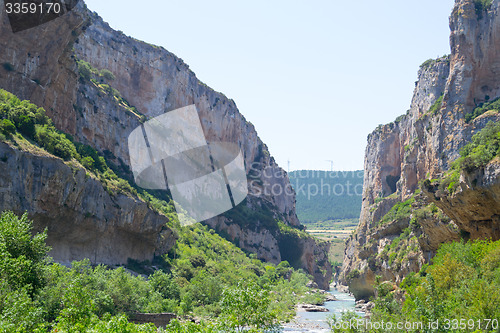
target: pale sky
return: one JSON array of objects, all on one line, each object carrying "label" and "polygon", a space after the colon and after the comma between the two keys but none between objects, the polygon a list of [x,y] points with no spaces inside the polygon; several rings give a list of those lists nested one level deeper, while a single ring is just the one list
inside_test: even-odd
[{"label": "pale sky", "polygon": [[202,81],[214,89],[235,100],[240,112],[255,125],[259,135],[279,164],[286,169],[290,159],[290,170],[310,169],[329,170],[332,165],[326,160],[334,160],[334,170],[362,170],[367,136],[378,124],[391,122],[409,108],[419,65],[428,59],[450,53],[449,40],[449,18],[454,0],[421,0],[417,1],[381,0],[340,1],[336,0],[251,0],[205,0],[86,0],[88,7],[96,12],[114,28],[138,39],[164,47],[184,60]]}]

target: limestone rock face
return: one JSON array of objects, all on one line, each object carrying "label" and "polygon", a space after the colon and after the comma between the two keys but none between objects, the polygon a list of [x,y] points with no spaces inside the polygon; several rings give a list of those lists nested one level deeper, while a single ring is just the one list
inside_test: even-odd
[{"label": "limestone rock face", "polygon": [[454,220],[459,229],[472,239],[500,239],[500,161],[497,159],[490,163],[484,168],[477,170],[470,174],[462,174],[459,184],[458,190],[451,195],[447,195],[436,189],[430,188],[425,188],[432,201],[445,212],[448,216]]},{"label": "limestone rock face", "polygon": [[[129,134],[140,125],[142,120],[154,117],[175,109],[193,104],[197,107],[205,135],[209,141],[219,141],[236,143],[242,151],[249,180],[249,195],[243,205],[254,213],[266,207],[265,215],[293,227],[300,225],[295,212],[295,195],[290,185],[288,176],[276,163],[254,128],[238,110],[234,101],[208,87],[202,83],[182,60],[164,49],[141,42],[112,29],[96,14],[89,11],[81,0],[71,12],[39,27],[13,34],[4,11],[0,11],[0,64],[10,64],[0,67],[0,87],[45,108],[58,129],[70,134],[78,141],[90,145],[106,155],[112,162],[126,170],[130,165],[127,143]],[[233,218],[225,216],[207,221],[210,226],[216,226],[233,241],[239,240],[241,247],[257,254],[259,258],[279,263],[283,252],[279,243],[280,233],[275,230],[256,230],[264,225],[260,219],[253,220],[254,226],[247,228],[232,227]],[[301,255],[304,261],[300,263],[300,267],[311,269],[310,273],[324,272],[322,280],[330,280],[332,267],[327,263],[308,254],[326,256],[323,246],[308,241]],[[85,61],[97,70],[110,70],[116,78],[106,83],[121,94],[123,101],[105,92],[99,82],[92,82],[79,76],[77,61]],[[0,9],[5,4],[0,0]],[[319,268],[318,262],[324,263]]]},{"label": "limestone rock face", "polygon": [[47,244],[53,248],[50,254],[56,261],[63,263],[89,258],[92,263],[117,264],[126,264],[129,258],[141,261],[152,261],[154,257],[167,253],[175,243],[175,237],[171,229],[166,226],[168,219],[148,208],[147,204],[138,199],[121,195],[111,196],[98,180],[86,175],[86,170],[80,167],[66,164],[61,160],[52,156],[39,155],[16,149],[4,143],[0,143],[0,211],[12,210],[20,214],[27,212],[33,221],[35,231],[42,231],[47,228],[48,235]]},{"label": "limestone rock face", "polygon": [[497,113],[488,113],[467,124],[464,119],[465,114],[469,113],[480,103],[500,97],[500,31],[499,0],[494,0],[490,8],[482,13],[477,12],[473,0],[456,0],[450,20],[451,36],[451,55],[424,63],[420,69],[410,110],[391,124],[381,126],[369,135],[365,158],[365,173],[362,210],[359,225],[354,235],[347,242],[344,262],[339,277],[339,282],[348,285],[357,298],[368,298],[374,294],[373,284],[377,275],[381,275],[383,279],[398,282],[411,271],[418,271],[424,263],[428,263],[441,243],[460,239],[460,229],[469,233],[472,238],[491,237],[498,240],[498,208],[500,204],[497,175],[500,165],[492,163],[479,175],[470,175],[477,183],[474,187],[471,179],[462,179],[461,192],[449,198],[436,196],[427,191],[428,198],[423,198],[421,202],[433,202],[452,220],[427,217],[420,220],[419,247],[408,254],[397,270],[387,263],[370,263],[369,258],[381,253],[387,245],[410,226],[410,218],[380,226],[378,222],[396,203],[408,199],[417,190],[419,181],[429,178],[436,178],[449,168],[449,163],[458,157],[460,149],[469,142],[473,134],[480,130],[491,120],[498,121],[500,117]]}]

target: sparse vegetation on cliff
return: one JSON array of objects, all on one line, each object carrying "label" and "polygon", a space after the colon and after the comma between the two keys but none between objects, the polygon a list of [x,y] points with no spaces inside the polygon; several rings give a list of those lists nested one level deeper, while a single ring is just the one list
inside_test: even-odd
[{"label": "sparse vegetation on cliff", "polygon": [[487,165],[491,161],[500,155],[500,123],[496,123],[491,121],[480,131],[473,136],[471,142],[462,148],[460,152],[460,157],[451,164],[451,168],[442,179],[427,180],[422,184],[427,187],[437,185],[441,191],[448,191],[448,193],[453,194],[457,188],[461,172],[472,172]]},{"label": "sparse vegetation on cliff", "polygon": [[428,112],[431,114],[435,114],[441,109],[443,100],[443,96],[442,94],[430,108]]},{"label": "sparse vegetation on cliff", "polygon": [[489,111],[493,111],[498,112],[500,111],[500,98],[497,98],[490,102],[483,103],[474,109],[472,112],[465,115],[465,119],[467,123],[471,122],[471,121],[485,113]]},{"label": "sparse vegetation on cliff", "polygon": [[478,17],[480,20],[483,16],[483,13],[491,7],[493,0],[474,0],[475,10]]},{"label": "sparse vegetation on cliff", "polygon": [[436,59],[429,59],[422,63],[420,66],[421,69],[427,70],[436,64],[440,62],[448,62],[449,64],[449,55],[445,55]]},{"label": "sparse vegetation on cliff", "polygon": [[396,220],[400,220],[409,218],[412,211],[412,205],[415,201],[414,197],[413,197],[403,202],[400,202],[394,205],[391,209],[379,222],[380,225]]}]

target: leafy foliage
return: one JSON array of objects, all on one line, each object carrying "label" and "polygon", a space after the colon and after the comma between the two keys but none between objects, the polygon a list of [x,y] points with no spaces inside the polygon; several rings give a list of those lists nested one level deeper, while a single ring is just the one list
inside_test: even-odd
[{"label": "leafy foliage", "polygon": [[485,165],[494,158],[500,154],[500,123],[489,122],[480,132],[474,135],[470,143],[463,148],[460,152],[461,156],[456,162],[456,168],[460,168],[469,172]]},{"label": "leafy foliage", "polygon": [[218,319],[224,331],[235,332],[273,332],[282,331],[278,319],[279,317],[277,312],[271,308],[271,304],[270,291],[261,287],[255,283],[251,283],[244,285],[240,283],[238,286],[224,290],[221,302],[221,314]]},{"label": "leafy foliage", "polygon": [[[405,294],[405,299],[402,305],[396,299],[396,292],[379,293],[371,320],[390,322],[423,322],[425,328],[429,323],[438,320],[440,324],[436,331],[445,331],[446,319],[451,320],[456,319],[464,321],[468,325],[474,320],[476,329],[493,330],[491,326],[487,328],[485,318],[494,319],[500,318],[500,241],[494,242],[481,240],[472,242],[443,244],[436,256],[432,265],[423,268],[420,273],[408,275],[400,286]],[[416,328],[407,331],[411,332],[420,331]],[[478,321],[482,322],[482,327],[478,327]]]},{"label": "leafy foliage", "polygon": [[[196,225],[179,230],[179,240],[176,246],[165,260],[169,272],[157,270],[148,277],[134,276],[123,268],[111,269],[103,265],[93,266],[88,259],[72,263],[71,267],[50,263],[47,254],[49,249],[45,244],[46,233],[31,235],[31,223],[24,214],[21,218],[10,212],[4,212],[0,218],[0,331],[13,332],[148,332],[156,332],[155,327],[148,325],[129,324],[126,316],[138,312],[173,312],[181,314],[195,314],[211,320],[207,323],[189,324],[174,321],[171,326],[173,332],[210,332],[211,328],[223,332],[240,331],[244,326],[250,328],[253,333],[280,329],[279,320],[289,320],[294,314],[294,305],[311,290],[305,286],[311,278],[302,272],[293,270],[286,261],[276,266],[248,257],[245,253],[204,226]],[[307,296],[319,303],[324,300],[319,295]]]},{"label": "leafy foliage", "polygon": [[379,222],[379,224],[383,224],[396,220],[400,220],[404,219],[409,218],[412,211],[412,205],[415,201],[415,197],[413,197],[403,202],[400,202],[394,205],[391,209]]},{"label": "leafy foliage", "polygon": [[432,114],[435,114],[441,109],[443,100],[443,96],[442,94],[430,108],[428,112]]},{"label": "leafy foliage", "polygon": [[0,277],[6,283],[6,287],[12,290],[19,290],[24,289],[31,295],[37,293],[45,284],[44,277],[44,267],[46,263],[46,258],[49,248],[45,245],[46,233],[42,233],[33,237],[31,234],[31,223],[28,219],[25,213],[20,219],[13,212],[5,212],[0,215]]},{"label": "leafy foliage", "polygon": [[500,98],[497,98],[490,102],[485,103],[475,108],[472,112],[465,115],[465,119],[467,123],[487,112],[492,110],[498,112],[500,111]]},{"label": "leafy foliage", "polygon": [[[269,323],[273,325],[279,320],[289,320],[294,314],[294,305],[311,290],[305,286],[311,278],[300,270],[296,271],[285,261],[276,266],[258,261],[255,255],[248,255],[207,227],[198,224],[185,228],[181,227],[174,212],[173,204],[168,195],[148,192],[133,187],[127,180],[120,178],[117,173],[129,180],[129,172],[124,167],[118,168],[93,148],[73,141],[72,137],[57,130],[43,110],[26,101],[21,101],[10,93],[0,90],[0,139],[14,145],[31,148],[39,147],[66,160],[78,161],[87,171],[88,175],[98,178],[110,194],[122,193],[140,196],[152,208],[169,217],[169,224],[179,238],[175,246],[165,258],[158,258],[155,264],[164,270],[149,271],[150,277],[134,276],[123,268],[113,269],[103,266],[92,266],[89,260],[73,263],[69,268],[48,262],[44,233],[31,238],[30,223],[25,215],[20,219],[11,213],[6,213],[0,232],[0,331],[33,332],[141,332],[157,331],[151,326],[129,324],[126,315],[136,312],[174,312],[180,314],[195,314],[207,318],[222,317],[231,322],[227,298],[232,293],[226,290],[247,288],[249,297],[241,301],[260,306],[264,321],[251,323],[257,331]],[[258,217],[278,230],[278,223],[264,212],[251,213],[243,210],[244,216]],[[84,63],[78,63],[83,77],[89,68],[92,76],[95,71]],[[180,331],[191,326],[178,323]],[[300,236],[302,230],[287,230],[291,232]],[[219,325],[220,330],[231,330]],[[314,296],[315,300],[321,301],[321,297]],[[212,322],[204,327],[214,327]],[[8,244],[24,244],[17,247]]]},{"label": "leafy foliage", "polygon": [[489,9],[491,7],[493,0],[474,0],[475,10],[477,15],[480,20],[483,16],[484,11]]},{"label": "leafy foliage", "polygon": [[445,55],[436,59],[429,59],[424,62],[420,65],[420,68],[426,70],[430,68],[437,63],[442,62],[448,62],[449,64],[449,55]]}]

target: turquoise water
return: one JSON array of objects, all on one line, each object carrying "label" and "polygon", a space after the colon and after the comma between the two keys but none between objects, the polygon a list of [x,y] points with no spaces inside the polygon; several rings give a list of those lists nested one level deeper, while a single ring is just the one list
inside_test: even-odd
[{"label": "turquoise water", "polygon": [[[329,326],[328,328],[327,318],[334,314],[339,318],[344,311],[355,310],[355,299],[348,294],[340,292],[335,289],[329,292],[329,293],[335,296],[339,301],[326,302],[324,306],[330,312],[298,312],[296,317],[293,323],[285,325],[284,332],[291,333],[305,332],[312,333],[322,333],[329,332]],[[357,313],[363,316],[363,313]]]}]

